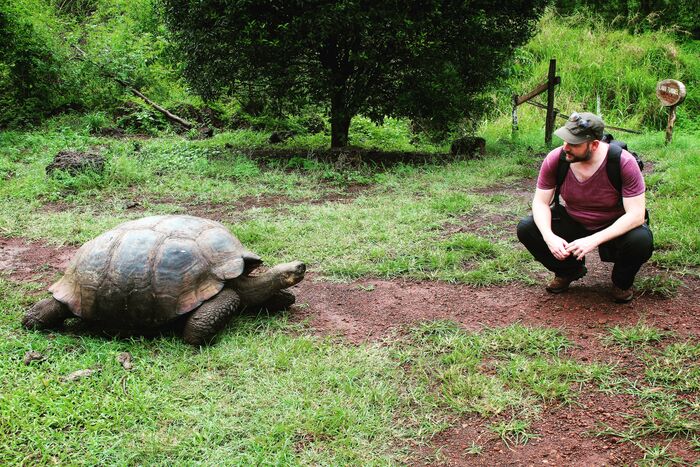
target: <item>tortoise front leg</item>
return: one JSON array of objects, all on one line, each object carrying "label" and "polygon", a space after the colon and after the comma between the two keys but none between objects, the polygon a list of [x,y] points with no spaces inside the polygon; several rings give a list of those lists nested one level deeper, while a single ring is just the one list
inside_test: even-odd
[{"label": "tortoise front leg", "polygon": [[223,329],[232,317],[240,304],[240,298],[236,292],[228,288],[224,288],[215,296],[205,302],[192,312],[186,321],[183,332],[183,338],[189,344],[198,346],[209,342],[217,333]]},{"label": "tortoise front leg", "polygon": [[30,308],[26,313],[22,320],[22,324],[28,329],[41,329],[54,328],[60,326],[64,320],[72,316],[72,314],[67,306],[54,298],[52,297],[40,301]]},{"label": "tortoise front leg", "polygon": [[294,304],[296,300],[295,296],[291,293],[285,290],[280,290],[274,294],[267,300],[261,304],[258,308],[262,311],[266,310],[271,313],[274,313],[280,311],[285,310],[289,307]]}]

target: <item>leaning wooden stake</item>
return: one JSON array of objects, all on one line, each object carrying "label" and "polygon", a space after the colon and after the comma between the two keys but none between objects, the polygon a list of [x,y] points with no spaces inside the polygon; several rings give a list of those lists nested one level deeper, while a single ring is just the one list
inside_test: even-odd
[{"label": "leaning wooden stake", "polygon": [[[193,124],[174,114],[151,100],[131,85],[110,73],[104,70],[98,65],[93,62],[90,62],[96,65],[104,76],[111,78],[123,86],[133,94],[161,113],[169,120],[180,125],[189,130],[195,127]],[[89,61],[85,52],[77,46],[73,45],[73,46],[81,55],[78,59],[86,61]]]}]

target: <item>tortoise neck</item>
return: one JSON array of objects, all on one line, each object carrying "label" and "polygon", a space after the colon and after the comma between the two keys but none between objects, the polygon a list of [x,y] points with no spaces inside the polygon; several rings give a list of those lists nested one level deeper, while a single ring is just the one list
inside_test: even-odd
[{"label": "tortoise neck", "polygon": [[262,303],[268,299],[272,293],[276,292],[283,288],[278,272],[273,268],[260,275],[252,276],[241,276],[237,278],[232,286],[238,293],[242,302],[247,305],[253,305]]}]

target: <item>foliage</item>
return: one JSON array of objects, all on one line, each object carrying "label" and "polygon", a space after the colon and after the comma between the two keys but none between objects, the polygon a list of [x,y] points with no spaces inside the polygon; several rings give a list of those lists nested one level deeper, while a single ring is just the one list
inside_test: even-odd
[{"label": "foliage", "polygon": [[588,12],[592,11],[604,21],[615,26],[628,28],[633,31],[653,30],[662,28],[674,30],[682,34],[690,35],[696,39],[700,39],[700,9],[697,0],[614,0],[610,1],[592,0],[555,0],[553,3],[561,14],[567,15],[582,11]]},{"label": "foliage", "polygon": [[[550,59],[557,59],[557,73],[561,78],[561,83],[556,89],[555,105],[565,116],[574,111],[589,111],[601,114],[606,123],[627,128],[660,130],[666,127],[668,111],[660,105],[655,93],[656,83],[663,79],[671,78],[681,80],[689,91],[684,103],[678,106],[677,129],[692,128],[700,111],[700,95],[691,91],[700,85],[700,66],[699,41],[678,42],[675,36],[663,30],[633,34],[625,30],[616,30],[593,13],[580,13],[570,16],[560,16],[550,9],[541,19],[538,33],[524,46],[518,50],[509,82],[503,84],[499,108],[510,117],[511,104],[507,101],[512,94],[524,94],[546,79]],[[521,104],[518,111],[522,125],[527,125],[528,114],[536,114],[540,123],[545,111]]]},{"label": "foliage", "polygon": [[474,117],[480,114],[477,98],[482,89],[496,79],[513,50],[527,40],[543,1],[524,1],[496,4],[492,2],[442,2],[377,3],[348,0],[330,2],[244,1],[231,4],[217,1],[190,2],[185,0],[166,0],[168,23],[185,61],[184,75],[197,91],[208,99],[226,93],[269,96],[283,108],[295,108],[308,101],[325,104],[330,109],[332,146],[346,146],[351,118],[360,113],[379,122],[386,116],[406,116],[439,129],[465,115]]},{"label": "foliage", "polygon": [[86,104],[92,109],[96,108],[113,110],[126,99],[125,89],[111,77],[115,77],[138,89],[157,102],[162,102],[179,92],[177,78],[168,59],[168,44],[165,38],[165,27],[158,15],[156,0],[102,0],[94,2],[94,11],[84,16],[70,16],[71,26],[66,35],[67,44],[79,45],[86,55],[80,63],[81,75],[87,77],[82,84],[85,89]]},{"label": "foliage", "polygon": [[0,3],[0,84],[0,127],[15,126],[36,123],[51,113],[65,107],[79,105],[74,84],[68,78],[72,71],[68,59],[69,53],[53,32],[61,26],[39,0],[18,0]]},{"label": "foliage", "polygon": [[[116,77],[142,90],[158,102],[183,94],[168,62],[167,44],[164,38],[164,26],[160,20],[153,0],[124,1],[120,0],[83,1],[11,0],[0,5],[0,67],[0,126],[16,127],[39,122],[48,115],[73,110],[107,111],[116,112],[127,97],[125,88],[112,78]],[[78,52],[77,45],[86,53]]]}]

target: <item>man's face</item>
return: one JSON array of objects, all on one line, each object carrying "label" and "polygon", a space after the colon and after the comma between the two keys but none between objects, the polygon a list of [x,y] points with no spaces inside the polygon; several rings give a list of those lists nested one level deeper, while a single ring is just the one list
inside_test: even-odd
[{"label": "man's face", "polygon": [[588,142],[577,144],[570,144],[565,142],[563,148],[566,156],[566,160],[570,163],[582,162],[590,160],[593,151],[591,147],[592,143]]}]

